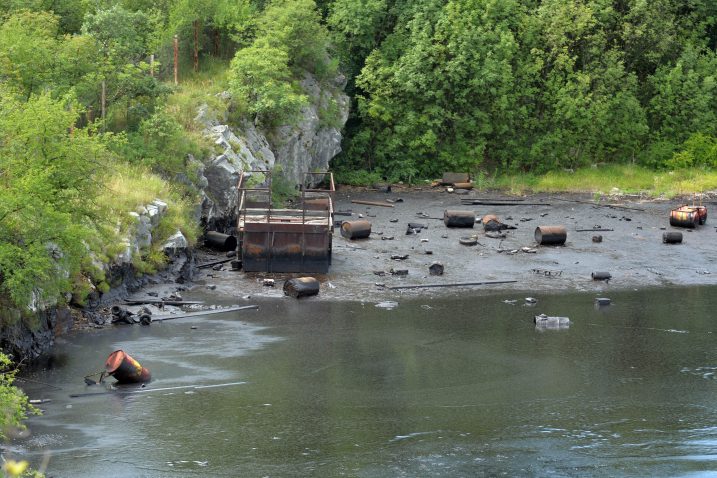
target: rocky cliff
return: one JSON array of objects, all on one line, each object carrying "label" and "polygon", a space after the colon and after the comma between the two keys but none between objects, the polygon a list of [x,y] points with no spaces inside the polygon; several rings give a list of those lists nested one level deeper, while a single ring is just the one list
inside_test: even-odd
[{"label": "rocky cliff", "polygon": [[[229,125],[226,117],[220,117],[205,104],[200,108],[196,119],[204,128],[205,134],[211,138],[219,151],[204,162],[203,174],[199,182],[204,184],[201,219],[206,229],[232,233],[234,228],[238,198],[236,187],[242,170],[272,171],[295,185],[303,183],[305,172],[329,170],[330,160],[341,151],[341,129],[347,120],[349,111],[349,98],[343,91],[346,79],[341,75],[329,84],[321,84],[308,73],[300,85],[310,100],[309,106],[303,108],[298,122],[269,131],[262,130],[252,123],[245,121],[238,125]],[[226,101],[232,100],[226,92],[220,96]]]}]

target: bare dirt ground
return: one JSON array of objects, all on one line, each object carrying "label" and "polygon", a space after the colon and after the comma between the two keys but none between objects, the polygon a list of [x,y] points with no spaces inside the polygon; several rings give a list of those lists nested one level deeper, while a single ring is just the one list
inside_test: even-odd
[{"label": "bare dirt ground", "polygon": [[[538,292],[591,291],[606,293],[613,290],[681,285],[717,284],[716,227],[710,221],[694,230],[672,228],[669,224],[669,211],[680,204],[680,200],[653,200],[619,197],[603,200],[600,206],[584,203],[593,201],[590,195],[536,195],[520,198],[535,205],[498,206],[461,205],[461,198],[500,198],[505,196],[473,191],[464,196],[442,190],[402,190],[394,188],[391,193],[357,190],[337,191],[335,211],[351,211],[352,216],[336,216],[336,219],[357,220],[360,214],[373,225],[369,239],[349,240],[342,237],[338,228],[334,232],[332,265],[329,274],[317,277],[323,282],[318,300],[345,300],[380,301],[400,298],[472,293],[477,295],[483,291],[534,291]],[[203,270],[198,275],[193,289],[206,288],[208,294],[237,299],[253,297],[281,297],[283,280],[293,275],[283,274],[261,274],[230,271],[228,265],[221,271]],[[487,214],[496,214],[503,223],[515,226],[502,240],[487,237],[480,223],[471,228],[447,228],[441,220],[446,209],[474,211],[479,218]],[[537,246],[534,237],[536,226],[563,225],[568,230],[565,246]],[[390,286],[511,280],[515,283],[475,286],[401,290],[389,290]],[[675,245],[662,244],[663,232],[675,230],[683,233],[683,243]],[[442,263],[446,272],[441,276],[429,276],[429,266],[436,261]],[[480,244],[471,247],[460,244],[459,237],[475,236]],[[610,272],[611,281],[593,281],[591,272]],[[406,235],[408,222],[427,225],[418,233]],[[383,207],[355,204],[351,200],[378,201],[394,207]],[[275,288],[263,286],[263,278],[275,278]],[[594,227],[613,230],[609,232],[576,232]],[[391,275],[392,270],[408,270],[407,275]],[[603,235],[602,243],[593,243],[594,235]],[[404,260],[392,260],[391,256],[406,256]],[[535,249],[534,253],[521,251],[525,248]]]}]

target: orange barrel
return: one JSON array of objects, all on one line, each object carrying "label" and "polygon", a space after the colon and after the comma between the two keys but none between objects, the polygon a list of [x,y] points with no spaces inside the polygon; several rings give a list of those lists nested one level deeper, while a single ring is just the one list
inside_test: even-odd
[{"label": "orange barrel", "polygon": [[473,228],[475,223],[476,216],[474,212],[470,211],[454,210],[445,210],[443,219],[444,223],[447,227],[468,228]]},{"label": "orange barrel", "polygon": [[670,211],[670,226],[676,227],[695,228],[699,222],[699,216],[696,210],[685,206]]},{"label": "orange barrel", "polygon": [[541,245],[562,245],[566,242],[567,236],[567,232],[565,226],[538,226],[535,230],[534,236],[537,243]]},{"label": "orange barrel", "polygon": [[236,250],[237,245],[237,241],[235,237],[230,235],[225,234],[214,231],[208,231],[205,236],[205,245],[214,249],[222,251],[231,251]]},{"label": "orange barrel", "polygon": [[348,239],[361,239],[368,238],[371,232],[371,223],[366,220],[359,220],[355,221],[344,221],[341,225],[341,235]]},{"label": "orange barrel", "polygon": [[683,236],[681,232],[674,232],[670,231],[672,232],[664,232],[663,235],[663,243],[670,244],[678,244],[682,243],[683,237]]},{"label": "orange barrel", "polygon": [[129,383],[139,383],[151,381],[151,374],[149,370],[143,367],[133,358],[121,350],[117,350],[109,355],[105,363],[105,368],[107,375],[113,376],[120,384]]}]

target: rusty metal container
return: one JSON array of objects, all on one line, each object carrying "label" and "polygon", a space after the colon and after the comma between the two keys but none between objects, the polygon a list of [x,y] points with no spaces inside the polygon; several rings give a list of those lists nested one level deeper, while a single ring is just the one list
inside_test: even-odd
[{"label": "rusty metal container", "polygon": [[683,238],[683,234],[680,232],[675,232],[669,231],[671,232],[664,232],[663,235],[663,243],[668,244],[678,244],[682,243]]},{"label": "rusty metal container", "polygon": [[465,228],[473,228],[475,223],[476,216],[474,212],[470,211],[454,210],[445,210],[443,220],[446,227]]},{"label": "rusty metal container", "polygon": [[110,376],[114,377],[118,383],[124,384],[129,383],[143,383],[151,380],[151,373],[128,354],[121,350],[117,350],[109,355],[105,363],[105,373]]},{"label": "rusty metal container", "polygon": [[598,272],[593,272],[592,271],[591,276],[594,281],[609,281],[612,277],[610,273],[608,272],[600,271],[596,271]]},{"label": "rusty metal container", "polygon": [[363,239],[368,238],[371,232],[371,223],[366,220],[359,220],[355,221],[344,221],[341,225],[341,235],[346,238],[351,240],[356,239]]},{"label": "rusty metal container", "polygon": [[565,226],[538,226],[535,230],[534,236],[537,243],[541,245],[562,245],[566,242],[567,236],[567,232]]},{"label": "rusty metal container", "polygon": [[237,241],[235,237],[230,235],[225,234],[214,231],[208,231],[205,236],[205,245],[211,248],[225,252],[230,251],[236,250],[237,246]]}]

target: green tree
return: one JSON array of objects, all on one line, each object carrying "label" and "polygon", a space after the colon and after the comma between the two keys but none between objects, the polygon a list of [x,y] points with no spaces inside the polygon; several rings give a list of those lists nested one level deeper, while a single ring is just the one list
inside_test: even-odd
[{"label": "green tree", "polygon": [[71,280],[80,270],[81,260],[88,252],[82,241],[90,237],[89,228],[96,217],[92,200],[96,193],[95,171],[102,170],[106,157],[106,151],[99,136],[72,127],[77,118],[77,105],[65,99],[55,100],[48,94],[33,96],[25,103],[4,91],[0,90],[0,108],[4,113],[0,118],[0,296],[8,297],[19,309],[37,308],[46,303],[50,303],[71,289]]},{"label": "green tree", "polygon": [[276,125],[289,121],[296,116],[301,108],[307,104],[307,98],[299,92],[299,87],[292,78],[288,54],[284,50],[270,46],[262,42],[256,42],[251,46],[238,51],[231,63],[229,84],[237,102],[242,110],[254,115],[261,121],[269,125]]}]

